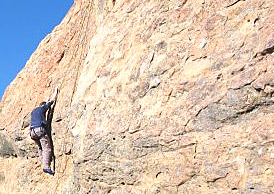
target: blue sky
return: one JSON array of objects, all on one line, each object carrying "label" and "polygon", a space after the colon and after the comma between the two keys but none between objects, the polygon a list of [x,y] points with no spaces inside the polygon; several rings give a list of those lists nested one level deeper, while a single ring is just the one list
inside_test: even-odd
[{"label": "blue sky", "polygon": [[27,61],[38,45],[45,36],[52,31],[55,26],[59,24],[67,12],[73,4],[74,0],[6,0],[1,2],[0,19],[0,91],[0,99],[1,99],[5,89],[25,65]]}]

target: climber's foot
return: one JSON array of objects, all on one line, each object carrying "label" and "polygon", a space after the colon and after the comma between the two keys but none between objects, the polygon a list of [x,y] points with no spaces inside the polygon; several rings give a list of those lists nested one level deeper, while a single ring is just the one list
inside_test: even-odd
[{"label": "climber's foot", "polygon": [[50,169],[43,169],[43,172],[47,173],[51,175],[54,175],[54,171],[53,171]]}]

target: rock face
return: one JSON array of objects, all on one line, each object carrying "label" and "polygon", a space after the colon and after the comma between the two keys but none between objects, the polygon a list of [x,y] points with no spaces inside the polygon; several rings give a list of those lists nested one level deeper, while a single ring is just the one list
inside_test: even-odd
[{"label": "rock face", "polygon": [[[0,193],[105,193],[118,194],[211,193],[274,193],[274,70],[273,61],[274,39],[274,8],[272,0],[219,0],[153,0],[76,0],[74,5],[59,26],[43,40],[24,68],[7,89],[0,105]],[[56,85],[60,85],[60,93],[55,110],[53,125],[53,139],[55,147],[57,173],[54,177],[42,174],[36,146],[28,134],[29,112],[52,93]]]}]

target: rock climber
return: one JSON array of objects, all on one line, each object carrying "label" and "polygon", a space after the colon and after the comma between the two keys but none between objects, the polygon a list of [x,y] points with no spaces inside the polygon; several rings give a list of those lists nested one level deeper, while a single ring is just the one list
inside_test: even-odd
[{"label": "rock climber", "polygon": [[43,172],[47,173],[53,176],[55,172],[51,170],[50,165],[51,167],[52,155],[52,147],[51,140],[46,130],[47,121],[46,120],[46,114],[52,104],[56,101],[58,92],[58,87],[56,87],[54,94],[45,102],[41,102],[39,106],[32,110],[31,115],[31,122],[30,129],[31,129],[30,133],[31,139],[33,139],[38,146],[38,150],[40,158],[42,164]]}]

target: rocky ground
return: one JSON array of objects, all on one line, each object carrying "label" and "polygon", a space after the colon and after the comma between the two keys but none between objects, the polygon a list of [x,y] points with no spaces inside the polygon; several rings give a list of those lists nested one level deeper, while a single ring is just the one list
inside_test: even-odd
[{"label": "rocky ground", "polygon": [[[243,193],[274,193],[274,109],[274,70],[273,61],[274,39],[274,3],[270,0],[222,0],[218,1],[206,0],[104,0],[76,0],[74,5],[59,26],[43,40],[24,68],[7,89],[0,105],[0,192],[5,193],[77,193],[146,194]],[[55,146],[57,170],[54,178],[42,173],[36,147],[28,135],[29,112],[54,91],[55,85],[60,85],[60,94],[57,101],[53,123],[53,138]]]}]

